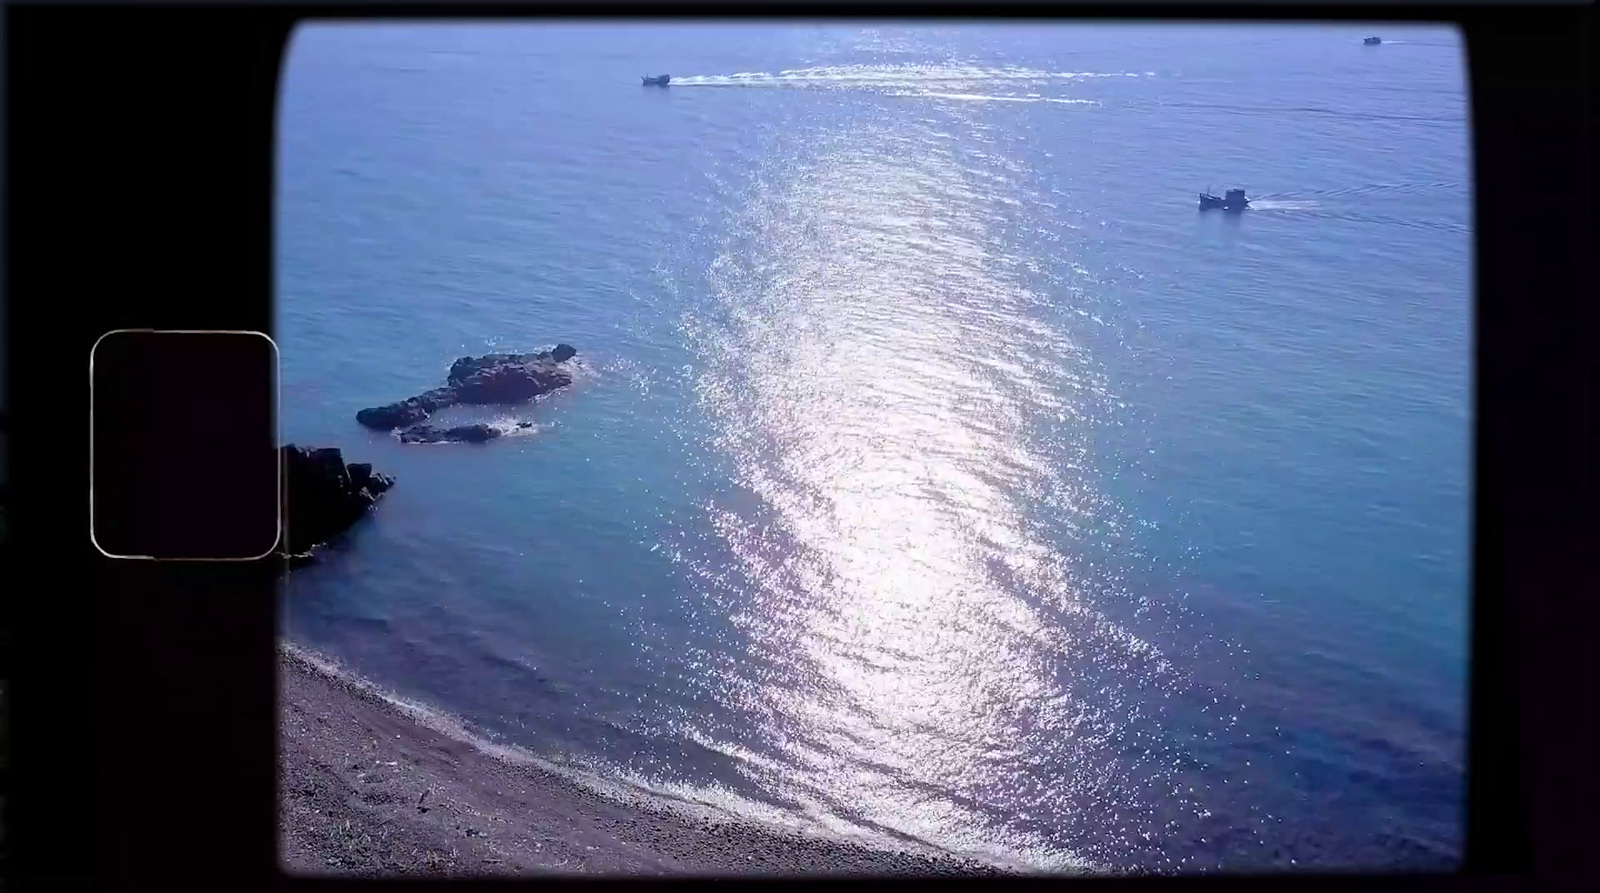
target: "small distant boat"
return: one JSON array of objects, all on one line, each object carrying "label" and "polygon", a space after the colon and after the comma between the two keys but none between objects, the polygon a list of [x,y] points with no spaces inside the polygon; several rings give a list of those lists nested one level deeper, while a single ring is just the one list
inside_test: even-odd
[{"label": "small distant boat", "polygon": [[1376,36],[1371,36],[1364,39],[1364,45],[1371,46],[1382,44],[1381,38]]},{"label": "small distant boat", "polygon": [[1199,197],[1199,206],[1200,210],[1218,209],[1231,212],[1236,212],[1244,210],[1248,207],[1249,202],[1243,189],[1233,189],[1227,190],[1224,196],[1220,197],[1211,194],[1209,189],[1205,192],[1201,193]]},{"label": "small distant boat", "polygon": [[664,87],[669,85],[670,81],[670,75],[664,74],[654,76],[643,76],[643,86],[659,86]]}]

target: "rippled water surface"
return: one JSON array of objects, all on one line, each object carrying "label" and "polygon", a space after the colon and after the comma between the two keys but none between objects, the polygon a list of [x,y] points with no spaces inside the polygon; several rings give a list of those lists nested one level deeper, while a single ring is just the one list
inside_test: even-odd
[{"label": "rippled water surface", "polygon": [[[285,435],[300,443],[331,444],[400,478],[375,515],[285,586],[286,631],[400,693],[459,715],[486,734],[676,796],[791,825],[914,842],[1036,866],[1153,869],[1450,865],[1461,851],[1468,592],[1471,206],[1463,53],[1452,31],[1389,29],[1379,48],[1349,28],[367,25],[302,28],[285,62],[279,123],[278,285]],[[355,410],[438,386],[456,356],[572,342],[584,363],[576,386],[525,408],[449,410],[444,420],[533,421],[530,432],[484,445],[405,446],[354,424]],[[1255,206],[1240,216],[1198,213],[1195,193],[1245,186]],[[671,88],[640,88],[639,75],[672,71]]]}]

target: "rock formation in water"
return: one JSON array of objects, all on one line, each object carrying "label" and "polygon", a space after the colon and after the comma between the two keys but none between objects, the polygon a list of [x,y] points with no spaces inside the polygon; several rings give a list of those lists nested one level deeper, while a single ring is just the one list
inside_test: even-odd
[{"label": "rock formation in water", "polygon": [[399,431],[399,439],[405,443],[440,443],[459,442],[482,443],[502,435],[499,430],[487,424],[477,424],[444,428],[421,424]]},{"label": "rock formation in water", "polygon": [[[402,443],[482,443],[501,436],[504,432],[488,424],[474,424],[444,428],[423,424],[413,426],[400,431],[398,436]],[[516,424],[517,429],[528,429],[533,427],[533,423],[524,421]]]},{"label": "rock formation in water", "polygon": [[558,344],[553,350],[532,354],[491,354],[480,357],[463,357],[452,363],[446,385],[396,403],[360,410],[356,420],[368,428],[390,431],[401,429],[401,441],[423,443],[463,441],[482,442],[499,435],[498,431],[485,425],[473,425],[444,429],[423,425],[435,411],[453,405],[508,405],[519,404],[572,383],[571,372],[562,365],[576,355],[576,349],[566,344]]},{"label": "rock formation in water", "polygon": [[448,387],[431,390],[400,402],[378,407],[364,409],[357,413],[357,421],[367,427],[382,430],[391,430],[417,424],[429,418],[432,412],[459,402],[453,389]]},{"label": "rock formation in water", "polygon": [[373,471],[369,463],[344,463],[340,449],[334,448],[306,448],[290,444],[281,448],[284,478],[284,536],[279,549],[291,555],[300,555],[342,533],[362,517],[394,483],[394,478]]}]

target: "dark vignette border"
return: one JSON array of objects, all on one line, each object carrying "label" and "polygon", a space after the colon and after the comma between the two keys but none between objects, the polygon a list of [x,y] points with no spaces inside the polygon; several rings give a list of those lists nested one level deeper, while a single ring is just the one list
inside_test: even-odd
[{"label": "dark vignette border", "polygon": [[[87,539],[87,351],[99,334],[117,327],[271,329],[274,142],[278,75],[293,23],[303,17],[498,17],[533,14],[666,14],[665,5],[331,4],[301,7],[219,3],[191,6],[12,5],[6,10],[7,166],[8,541],[0,546],[10,713],[3,844],[12,876],[67,888],[191,878],[229,887],[317,885],[278,876],[275,857],[274,601],[271,570],[263,566],[110,562]],[[1458,877],[1211,878],[1080,881],[1087,884],[1501,889],[1582,879],[1596,805],[1594,618],[1593,366],[1591,9],[1589,5],[1085,4],[1069,6],[860,4],[682,5],[679,14],[1036,16],[1054,13],[1109,18],[1455,21],[1463,27],[1471,70],[1476,222],[1475,604],[1467,866]]]}]

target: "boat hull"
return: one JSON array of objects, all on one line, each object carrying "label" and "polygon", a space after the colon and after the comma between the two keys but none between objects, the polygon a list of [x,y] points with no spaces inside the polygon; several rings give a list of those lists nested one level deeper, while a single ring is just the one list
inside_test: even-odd
[{"label": "boat hull", "polygon": [[1248,207],[1248,201],[1236,202],[1231,202],[1226,199],[1208,195],[1200,195],[1199,209],[1203,211],[1208,210],[1219,210],[1227,212],[1238,212],[1244,210]]}]

